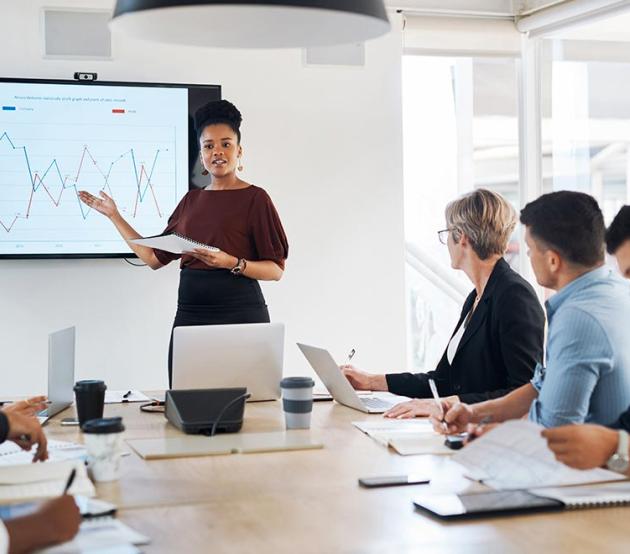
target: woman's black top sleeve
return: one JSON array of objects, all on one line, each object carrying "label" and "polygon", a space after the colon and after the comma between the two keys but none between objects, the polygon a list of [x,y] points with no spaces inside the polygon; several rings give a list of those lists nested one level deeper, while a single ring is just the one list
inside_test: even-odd
[{"label": "woman's black top sleeve", "polygon": [[[462,337],[452,363],[448,362],[446,349],[435,370],[418,374],[406,373],[386,375],[388,390],[395,394],[417,398],[427,398],[432,396],[427,380],[434,379],[441,397],[457,395],[462,402],[473,403],[503,396],[526,383],[532,378],[536,364],[542,361],[545,319],[543,310],[531,285],[509,267],[506,261],[502,259],[497,262],[478,305]],[[476,294],[474,290],[465,301],[459,321],[453,334],[459,329],[473,305]]]}]

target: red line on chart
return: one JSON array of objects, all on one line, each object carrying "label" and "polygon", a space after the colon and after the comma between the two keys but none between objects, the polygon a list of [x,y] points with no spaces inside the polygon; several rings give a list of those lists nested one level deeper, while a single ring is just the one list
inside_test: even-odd
[{"label": "red line on chart", "polygon": [[[160,152],[169,150],[156,150],[150,170],[148,173],[144,162],[137,164],[133,147],[120,155],[111,163],[107,172],[103,171],[91,153],[87,145],[84,145],[76,172],[72,179],[69,175],[63,176],[56,157],[42,174],[32,171],[27,149],[25,146],[16,146],[5,131],[0,137],[0,145],[5,138],[13,150],[22,150],[24,154],[24,159],[30,179],[30,189],[26,212],[16,214],[9,225],[0,220],[0,224],[8,234],[19,219],[26,219],[30,218],[34,195],[40,188],[44,190],[54,207],[60,207],[63,192],[67,189],[73,189],[82,218],[85,220],[92,209],[83,205],[78,197],[77,185],[87,157],[91,161],[93,166],[101,175],[103,179],[102,191],[108,190],[110,197],[115,198],[109,180],[114,165],[129,156],[133,167],[136,189],[133,214],[134,219],[137,214],[139,204],[143,202],[148,191],[150,191],[159,217],[163,215],[158,203],[152,181],[152,177]],[[50,178],[57,179],[60,185],[59,194],[55,196],[45,181]]]}]

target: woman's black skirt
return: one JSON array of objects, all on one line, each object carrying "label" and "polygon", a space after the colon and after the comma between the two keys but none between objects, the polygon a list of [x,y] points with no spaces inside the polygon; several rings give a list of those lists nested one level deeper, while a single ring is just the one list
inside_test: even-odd
[{"label": "woman's black skirt", "polygon": [[[229,270],[208,270],[183,268],[180,273],[180,280],[178,292],[178,304],[173,327],[201,325],[265,323],[270,321],[266,303],[258,281],[242,276],[233,275]],[[171,331],[168,359],[169,387],[172,387],[172,349],[173,335]]]}]

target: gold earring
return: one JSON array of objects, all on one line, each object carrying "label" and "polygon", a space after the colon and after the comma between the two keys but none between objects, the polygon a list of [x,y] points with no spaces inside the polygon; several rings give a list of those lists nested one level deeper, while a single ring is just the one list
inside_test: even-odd
[{"label": "gold earring", "polygon": [[202,170],[201,174],[204,176],[206,176],[210,173],[208,171],[203,164],[202,158],[200,158],[200,164],[201,164],[203,169]]},{"label": "gold earring", "polygon": [[238,168],[237,166],[238,171],[242,172],[243,171],[243,167],[240,156],[238,159],[239,163]]}]

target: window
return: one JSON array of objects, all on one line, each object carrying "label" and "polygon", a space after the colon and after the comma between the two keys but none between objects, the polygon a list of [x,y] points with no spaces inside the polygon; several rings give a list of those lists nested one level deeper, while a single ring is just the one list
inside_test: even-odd
[{"label": "window", "polygon": [[627,60],[622,59],[623,53],[628,51],[627,46],[609,42],[553,39],[545,41],[543,51],[542,153],[543,159],[543,192],[562,190],[578,190],[593,195],[598,201],[608,225],[622,205],[630,202],[630,188],[628,180],[630,169],[630,55],[626,54]]},{"label": "window", "polygon": [[[459,316],[463,302],[473,286],[463,272],[451,269],[447,247],[439,243],[436,232],[445,227],[444,210],[448,202],[466,192],[483,187],[501,193],[519,209],[519,167],[517,69],[515,59],[506,57],[444,57],[409,55],[403,57],[403,103],[405,222],[405,235],[407,249],[408,362],[412,371],[432,370],[441,357]],[[517,269],[519,255],[518,238],[516,234],[510,242],[507,259]]]}]

